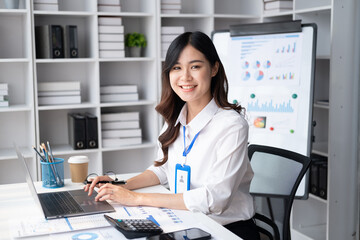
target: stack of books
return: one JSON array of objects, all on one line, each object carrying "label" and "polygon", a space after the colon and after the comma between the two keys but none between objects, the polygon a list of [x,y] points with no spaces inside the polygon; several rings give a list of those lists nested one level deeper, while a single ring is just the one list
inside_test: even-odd
[{"label": "stack of books", "polygon": [[184,26],[165,26],[161,27],[161,45],[162,57],[163,59],[166,55],[166,53],[172,41],[179,35],[185,32],[185,30]]},{"label": "stack of books", "polygon": [[124,34],[124,27],[122,24],[122,17],[102,17],[98,16],[99,39],[99,58],[121,58],[125,57]]},{"label": "stack of books", "polygon": [[98,11],[101,12],[121,12],[121,7],[120,0],[98,0]]},{"label": "stack of books", "polygon": [[57,11],[59,10],[58,5],[58,0],[34,0],[34,10],[49,11]]},{"label": "stack of books", "polygon": [[137,85],[109,85],[105,86],[101,86],[100,89],[100,94],[101,102],[105,103],[106,102],[112,102],[131,101],[135,101],[139,100]]},{"label": "stack of books", "polygon": [[9,106],[8,95],[8,83],[0,83],[0,107],[7,107]]},{"label": "stack of books", "polygon": [[38,83],[38,105],[51,105],[72,104],[77,104],[81,103],[80,82],[76,81],[69,81],[65,82],[44,82]]},{"label": "stack of books", "polygon": [[293,8],[293,1],[291,0],[264,0],[264,14],[274,14],[279,13],[285,11],[291,11]]},{"label": "stack of books", "polygon": [[104,113],[101,115],[102,137],[102,146],[106,148],[107,147],[119,147],[127,145],[133,145],[142,143],[142,135],[140,126],[139,122],[140,116],[139,112],[123,112],[121,113]]},{"label": "stack of books", "polygon": [[179,14],[181,9],[181,0],[161,0],[161,13],[168,14]]}]

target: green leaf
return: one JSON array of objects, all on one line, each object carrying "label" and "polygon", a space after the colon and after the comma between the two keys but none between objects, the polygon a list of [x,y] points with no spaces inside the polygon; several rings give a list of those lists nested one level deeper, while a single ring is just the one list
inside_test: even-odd
[{"label": "green leaf", "polygon": [[125,35],[125,46],[130,47],[145,47],[147,46],[147,42],[144,34],[139,33],[135,32],[131,33],[129,33]]}]

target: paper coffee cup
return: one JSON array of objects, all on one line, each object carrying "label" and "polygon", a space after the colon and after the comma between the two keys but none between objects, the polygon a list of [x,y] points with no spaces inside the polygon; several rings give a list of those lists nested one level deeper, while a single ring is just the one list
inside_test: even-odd
[{"label": "paper coffee cup", "polygon": [[88,164],[89,160],[87,156],[71,156],[68,160],[68,162],[70,166],[70,173],[72,182],[83,182],[86,178],[88,174]]}]

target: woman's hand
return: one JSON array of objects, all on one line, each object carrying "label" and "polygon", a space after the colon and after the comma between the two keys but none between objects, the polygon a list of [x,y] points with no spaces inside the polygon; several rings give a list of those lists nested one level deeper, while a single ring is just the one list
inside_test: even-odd
[{"label": "woman's hand", "polygon": [[97,183],[100,181],[113,181],[113,179],[108,176],[98,176],[96,177],[92,179],[91,178],[92,182],[91,184],[88,184],[84,186],[84,190],[89,192],[88,194],[89,196],[92,195],[93,191],[95,187],[100,187],[105,184]]},{"label": "woman's hand", "polygon": [[96,201],[112,200],[117,202],[123,205],[132,206],[137,206],[137,199],[140,195],[140,194],[124,188],[125,187],[115,185],[108,183],[104,185],[102,185],[99,189],[98,194],[95,198]]}]

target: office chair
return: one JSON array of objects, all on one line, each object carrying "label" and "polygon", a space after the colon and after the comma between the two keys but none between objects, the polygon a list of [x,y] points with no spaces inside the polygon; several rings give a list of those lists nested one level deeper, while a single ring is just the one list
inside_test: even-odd
[{"label": "office chair", "polygon": [[[256,145],[248,145],[248,151],[249,159],[254,172],[254,176],[250,188],[250,193],[256,197],[258,196],[266,199],[269,207],[269,211],[271,218],[259,213],[256,213],[255,217],[259,231],[267,236],[271,239],[280,240],[279,228],[277,226],[274,219],[271,206],[270,198],[274,198],[283,199],[284,203],[284,215],[282,219],[282,240],[291,240],[290,231],[290,217],[292,206],[296,192],[300,183],[311,163],[311,159],[303,155],[290,151],[278,148],[268,146]],[[272,234],[258,223],[259,222],[264,222],[269,225],[273,232]]]}]

